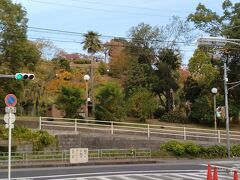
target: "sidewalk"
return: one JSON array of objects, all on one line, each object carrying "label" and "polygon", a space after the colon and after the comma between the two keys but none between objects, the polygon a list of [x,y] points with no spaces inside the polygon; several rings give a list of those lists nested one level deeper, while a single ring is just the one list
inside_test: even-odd
[{"label": "sidewalk", "polygon": [[[182,159],[173,158],[169,159],[159,158],[151,158],[147,159],[120,159],[100,160],[90,160],[89,162],[85,163],[70,164],[70,162],[61,162],[57,161],[45,162],[47,161],[41,162],[30,162],[18,164],[16,163],[12,163],[12,168],[26,168],[47,167],[54,167],[75,166],[80,166],[101,165],[109,165],[128,164],[159,164],[157,163],[164,164],[186,164],[190,164],[193,162],[204,163],[208,164],[209,163],[220,163],[222,162],[227,163],[225,162],[233,163],[235,162],[240,163],[240,158],[224,159],[186,159],[180,158]],[[0,169],[7,169],[9,164],[5,163],[0,163]]]}]

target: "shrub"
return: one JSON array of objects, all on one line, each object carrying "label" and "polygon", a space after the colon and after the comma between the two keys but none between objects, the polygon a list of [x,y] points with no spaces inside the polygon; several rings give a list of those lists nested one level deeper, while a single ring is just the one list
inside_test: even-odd
[{"label": "shrub", "polygon": [[44,149],[44,147],[45,147],[49,146],[55,142],[55,138],[52,136],[46,131],[44,131],[40,130],[40,131],[35,132],[33,136],[34,137],[33,146],[33,150],[36,151],[40,151]]},{"label": "shrub", "polygon": [[0,125],[0,138],[4,139],[4,140],[8,139],[8,132],[6,128],[5,129],[4,125]]},{"label": "shrub", "polygon": [[227,150],[225,146],[219,145],[212,145],[214,146],[210,146],[207,148],[206,149],[209,156],[209,158],[222,158],[227,156]]},{"label": "shrub", "polygon": [[[8,152],[8,146],[0,146],[0,152]],[[17,147],[15,146],[11,146],[11,150],[12,152],[16,152]]]},{"label": "shrub", "polygon": [[15,127],[12,132],[13,138],[18,141],[25,141],[31,139],[32,139],[32,131],[28,128],[24,126],[15,126]]},{"label": "shrub", "polygon": [[184,154],[185,154],[185,149],[184,144],[180,142],[175,140],[170,140],[172,141],[169,141],[161,146],[162,149],[168,151],[172,152],[174,155],[181,156]]},{"label": "shrub", "polygon": [[185,153],[185,149],[184,144],[175,144],[177,145],[173,147],[172,151],[175,155],[180,156],[184,155]]},{"label": "shrub", "polygon": [[183,116],[181,112],[177,111],[173,111],[173,112],[163,114],[160,119],[160,121],[163,121],[173,123],[186,123],[188,122],[187,118]]},{"label": "shrub", "polygon": [[201,151],[201,146],[191,142],[186,142],[185,145],[185,152],[190,155],[196,157],[198,157],[200,155]]},{"label": "shrub", "polygon": [[[193,157],[210,158],[223,158],[227,157],[227,150],[225,146],[219,145],[215,145],[206,147],[196,144],[192,142],[180,142],[175,140],[171,140],[166,143],[162,145],[161,144],[161,149],[166,151],[169,152],[173,153],[173,155],[178,156],[189,155]],[[232,155],[236,156],[240,156],[240,145],[233,145],[231,149]]]},{"label": "shrub", "polygon": [[240,157],[240,145],[239,144],[237,145],[232,145],[231,148],[231,156],[235,156]]}]

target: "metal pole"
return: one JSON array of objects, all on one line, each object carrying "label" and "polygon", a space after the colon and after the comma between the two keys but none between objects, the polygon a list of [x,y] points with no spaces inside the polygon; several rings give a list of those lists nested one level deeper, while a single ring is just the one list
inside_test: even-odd
[{"label": "metal pole", "polygon": [[41,131],[42,118],[40,115],[39,120],[39,128]]},{"label": "metal pole", "polygon": [[91,68],[91,76],[90,74],[91,78],[91,94],[92,108],[92,117],[95,117],[95,111],[94,96],[94,66],[93,68],[94,64],[94,57],[92,53]]},{"label": "metal pole", "polygon": [[214,99],[214,126],[215,130],[217,130],[217,126],[216,113],[216,94],[213,95]]},{"label": "metal pole", "polygon": [[[11,118],[9,118],[8,127],[9,131],[8,136],[8,180],[11,180]],[[11,113],[10,112],[9,117],[11,117]]]},{"label": "metal pole", "polygon": [[228,55],[226,60],[224,60],[224,85],[225,101],[225,111],[226,121],[226,125],[227,141],[227,150],[228,158],[230,158],[230,141],[229,126],[229,115],[228,100],[228,91],[227,84],[228,80],[227,73],[227,65]]},{"label": "metal pole", "polygon": [[85,107],[86,105],[85,110],[85,118],[88,119],[88,82],[86,79],[86,102]]}]

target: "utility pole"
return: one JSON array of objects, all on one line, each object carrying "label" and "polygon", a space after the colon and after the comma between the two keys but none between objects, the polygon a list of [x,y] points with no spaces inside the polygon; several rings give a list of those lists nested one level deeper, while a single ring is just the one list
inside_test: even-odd
[{"label": "utility pole", "polygon": [[91,76],[91,95],[92,109],[92,117],[95,117],[95,110],[94,95],[94,57],[92,54],[91,67],[91,73],[90,78]]},{"label": "utility pole", "polygon": [[[226,127],[226,132],[227,150],[227,154],[229,159],[230,157],[230,141],[229,122],[229,113],[228,96],[228,84],[237,84],[229,88],[230,90],[238,85],[240,85],[238,82],[228,83],[227,68],[227,64],[229,59],[227,52],[226,54],[227,56],[224,60],[223,58],[224,70],[224,89],[225,105],[225,109]],[[203,37],[198,39],[198,45],[213,46],[214,46],[220,49],[224,48],[224,47],[227,43],[240,46],[240,39],[232,39],[213,37]]]},{"label": "utility pole", "polygon": [[227,70],[228,54],[227,57],[224,61],[223,59],[224,65],[224,87],[225,103],[225,111],[226,123],[227,141],[227,150],[228,158],[230,158],[230,141],[229,126],[229,114],[228,99],[228,87],[227,85],[228,81]]}]

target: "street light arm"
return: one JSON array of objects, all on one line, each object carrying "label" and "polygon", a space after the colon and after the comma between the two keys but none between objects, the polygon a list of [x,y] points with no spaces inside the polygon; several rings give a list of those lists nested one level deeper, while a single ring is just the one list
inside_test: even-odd
[{"label": "street light arm", "polygon": [[240,81],[239,83],[227,89],[229,90],[234,88],[239,85],[240,85]]},{"label": "street light arm", "polygon": [[232,84],[236,84],[240,83],[240,81],[236,81],[236,82],[227,83],[228,85]]},{"label": "street light arm", "polygon": [[213,37],[201,37],[203,38],[199,38],[197,41],[198,45],[207,45],[211,46],[215,45],[218,46],[222,46],[222,47],[226,45],[226,43],[232,44],[240,46],[240,39],[229,39],[225,38]]}]

